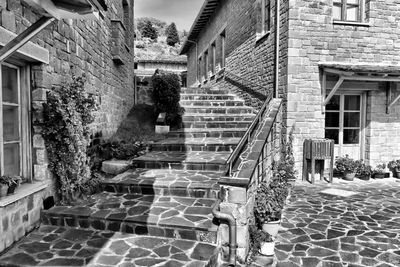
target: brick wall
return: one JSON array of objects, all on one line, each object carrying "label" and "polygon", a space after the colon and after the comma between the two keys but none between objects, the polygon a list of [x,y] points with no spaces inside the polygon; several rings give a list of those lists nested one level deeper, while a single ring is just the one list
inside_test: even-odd
[{"label": "brick wall", "polygon": [[[42,105],[46,100],[46,92],[53,87],[71,79],[72,75],[81,75],[85,73],[87,77],[87,92],[99,92],[101,104],[92,127],[93,132],[102,132],[104,137],[109,137],[115,132],[132,107],[134,102],[133,49],[133,35],[123,31],[123,27],[119,27],[117,31],[112,32],[113,27],[112,20],[122,20],[127,31],[133,29],[133,0],[129,0],[130,8],[126,6],[128,2],[119,0],[107,0],[108,10],[100,20],[86,21],[76,20],[71,23],[66,20],[57,21],[52,23],[36,37],[32,41],[49,51],[50,64],[31,64],[31,83],[33,116],[32,129],[32,153],[33,181],[51,180],[52,176],[47,166],[48,162],[46,154],[44,141],[41,135],[41,130],[36,123],[42,119],[41,111]],[[39,223],[40,212],[42,205],[43,199],[55,191],[48,189],[19,200],[0,209],[0,252],[6,247],[21,237]],[[41,17],[20,0],[0,1],[0,26],[16,34],[20,33]],[[113,60],[117,46],[123,62]],[[132,16],[130,20],[123,16],[128,12]]]},{"label": "brick wall", "polygon": [[[332,0],[313,1],[309,0],[290,0],[289,20],[288,75],[288,107],[287,120],[289,126],[295,124],[296,128],[295,141],[295,153],[300,167],[302,144],[303,140],[307,138],[324,137],[324,116],[321,111],[321,94],[320,73],[318,62],[336,61],[340,62],[396,64],[400,61],[400,46],[397,41],[400,35],[400,28],[398,27],[400,12],[397,8],[398,2],[394,0],[375,0],[367,1],[367,22],[370,26],[361,26],[339,25],[333,24],[332,13]],[[387,158],[392,155],[398,157],[399,142],[391,142],[393,146],[381,145],[388,140],[398,140],[398,132],[377,126],[384,122],[389,123],[391,129],[398,129],[400,122],[399,117],[394,115],[399,108],[399,103],[394,107],[391,115],[386,115],[384,105],[387,98],[382,88],[381,91],[375,91],[369,94],[370,112],[369,116],[370,122],[366,130],[367,158],[371,157],[371,164],[376,164],[379,157]]]}]

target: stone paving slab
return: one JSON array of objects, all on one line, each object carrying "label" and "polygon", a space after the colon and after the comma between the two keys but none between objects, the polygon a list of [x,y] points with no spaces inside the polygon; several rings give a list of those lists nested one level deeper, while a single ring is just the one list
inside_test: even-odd
[{"label": "stone paving slab", "polygon": [[5,254],[0,257],[0,266],[77,266],[100,267],[110,266],[131,267],[139,266],[172,267],[178,267],[182,266],[193,267],[216,266],[216,255],[218,251],[215,245],[200,242],[152,237],[146,237],[123,233],[118,233],[85,229],[48,226],[42,226],[39,230],[30,234],[19,242],[10,250]]},{"label": "stone paving slab", "polygon": [[[305,266],[310,267],[317,266],[327,267],[354,266],[400,266],[400,180],[390,179],[364,181],[356,179],[353,183],[334,178],[334,183],[318,182],[312,185],[307,182],[298,182],[293,191],[287,205],[284,209],[282,227],[277,238],[275,253],[276,257],[276,266]],[[329,188],[356,192],[356,194],[345,197],[339,195],[325,194],[320,192]]]},{"label": "stone paving slab", "polygon": [[149,195],[177,196],[203,198],[217,198],[217,194],[219,191],[218,179],[222,176],[220,172],[187,171],[181,170],[148,169],[132,169],[111,179],[102,182],[102,189],[105,191],[117,193],[127,193]]},{"label": "stone paving slab", "polygon": [[[173,237],[177,235],[188,235],[188,239],[197,240],[204,234],[207,239],[207,233],[210,233],[209,238],[211,242],[215,242],[215,235],[218,227],[213,222],[213,217],[211,213],[212,207],[215,203],[215,199],[196,198],[190,198],[171,196],[123,194],[117,194],[104,192],[89,197],[88,199],[75,204],[71,206],[57,206],[43,212],[42,217],[44,222],[54,225],[65,226],[79,226],[87,228],[92,228],[100,230],[109,230],[140,234],[153,234],[159,236]],[[178,230],[185,230],[181,232]]]}]

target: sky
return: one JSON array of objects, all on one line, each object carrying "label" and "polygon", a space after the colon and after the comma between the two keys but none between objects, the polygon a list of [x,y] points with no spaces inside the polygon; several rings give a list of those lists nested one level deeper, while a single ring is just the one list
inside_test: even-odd
[{"label": "sky", "polygon": [[135,0],[135,18],[144,17],[153,17],[159,19],[168,23],[175,22],[179,31],[185,30],[189,31],[204,1],[205,0]]}]

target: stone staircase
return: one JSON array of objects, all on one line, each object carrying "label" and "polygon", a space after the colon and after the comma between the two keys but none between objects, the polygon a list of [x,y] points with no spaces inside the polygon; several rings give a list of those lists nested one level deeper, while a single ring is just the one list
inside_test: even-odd
[{"label": "stone staircase", "polygon": [[[134,168],[101,183],[101,192],[71,206],[57,206],[43,212],[42,217],[43,224],[48,225],[42,236],[48,236],[58,231],[91,231],[91,238],[95,235],[106,235],[111,241],[102,246],[106,251],[100,250],[84,259],[85,264],[96,266],[110,265],[121,266],[218,266],[217,262],[219,251],[217,244],[218,221],[212,216],[212,208],[216,201],[219,191],[218,179],[226,170],[226,160],[232,152],[254,117],[254,110],[244,105],[244,101],[227,91],[216,88],[183,88],[181,96],[181,104],[186,111],[183,117],[183,128],[169,133],[166,139],[153,145],[151,151],[135,159]],[[137,251],[137,255],[124,246],[116,252],[111,248],[116,242],[140,245],[141,241],[145,244],[144,248],[152,253],[146,253]],[[120,261],[108,265],[104,259],[103,253],[121,257]],[[51,259],[39,260],[35,255],[38,264],[48,264]],[[79,259],[77,250],[71,257]],[[86,245],[90,247],[93,242],[86,240]],[[60,239],[69,240],[60,234]]]}]

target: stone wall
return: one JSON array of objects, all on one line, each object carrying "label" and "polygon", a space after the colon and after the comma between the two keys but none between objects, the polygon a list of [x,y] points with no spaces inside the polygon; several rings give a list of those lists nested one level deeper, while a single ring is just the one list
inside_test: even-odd
[{"label": "stone wall", "polygon": [[137,76],[136,79],[137,102],[137,104],[155,105],[154,104],[152,97],[153,89],[152,85],[151,76]]},{"label": "stone wall", "polygon": [[[314,1],[290,0],[289,21],[288,74],[288,103],[287,124],[296,126],[295,139],[295,154],[299,166],[301,166],[302,152],[302,142],[307,138],[324,137],[324,124],[325,118],[321,110],[321,90],[319,62],[373,63],[395,65],[400,63],[400,46],[397,41],[400,35],[400,28],[398,27],[400,12],[397,8],[398,2],[394,0],[385,0],[367,1],[366,23],[357,25],[341,25],[333,23],[332,12],[332,0]],[[399,103],[392,108],[391,114],[386,115],[385,111],[386,95],[383,89],[368,93],[369,107],[367,111],[368,124],[366,130],[366,156],[367,160],[371,159],[371,164],[377,164],[379,159],[385,160],[390,157],[399,157],[400,142],[387,141],[399,139],[397,130],[400,125],[400,120],[396,112],[400,107]],[[386,123],[391,127],[382,127],[382,123]],[[392,145],[382,145],[388,142]]]},{"label": "stone wall", "polygon": [[[52,176],[48,168],[48,162],[44,141],[41,135],[41,128],[37,125],[42,119],[42,105],[46,100],[46,93],[54,87],[70,80],[72,76],[85,74],[87,78],[87,91],[99,93],[100,108],[96,114],[96,119],[92,126],[93,133],[100,132],[106,138],[112,135],[129,112],[134,103],[133,44],[133,34],[121,32],[125,26],[128,31],[133,30],[133,1],[107,0],[108,11],[104,12],[99,20],[88,21],[76,20],[72,22],[65,20],[55,21],[30,41],[48,50],[49,56],[49,64],[29,63],[14,58],[10,61],[23,65],[27,64],[30,68],[31,81],[26,83],[30,85],[33,117],[32,126],[32,150],[33,182],[48,181],[52,185]],[[50,186],[38,193],[32,193],[7,205],[0,209],[0,252],[38,224],[44,198],[50,195],[55,195]],[[17,35],[41,17],[34,10],[21,0],[0,1],[0,26]],[[116,35],[112,23],[117,20],[120,26],[123,21],[124,27],[119,27],[117,37]],[[115,61],[115,50],[112,49],[118,46],[122,61]],[[116,38],[120,41],[115,43]],[[130,14],[130,18],[125,15]]]}]

